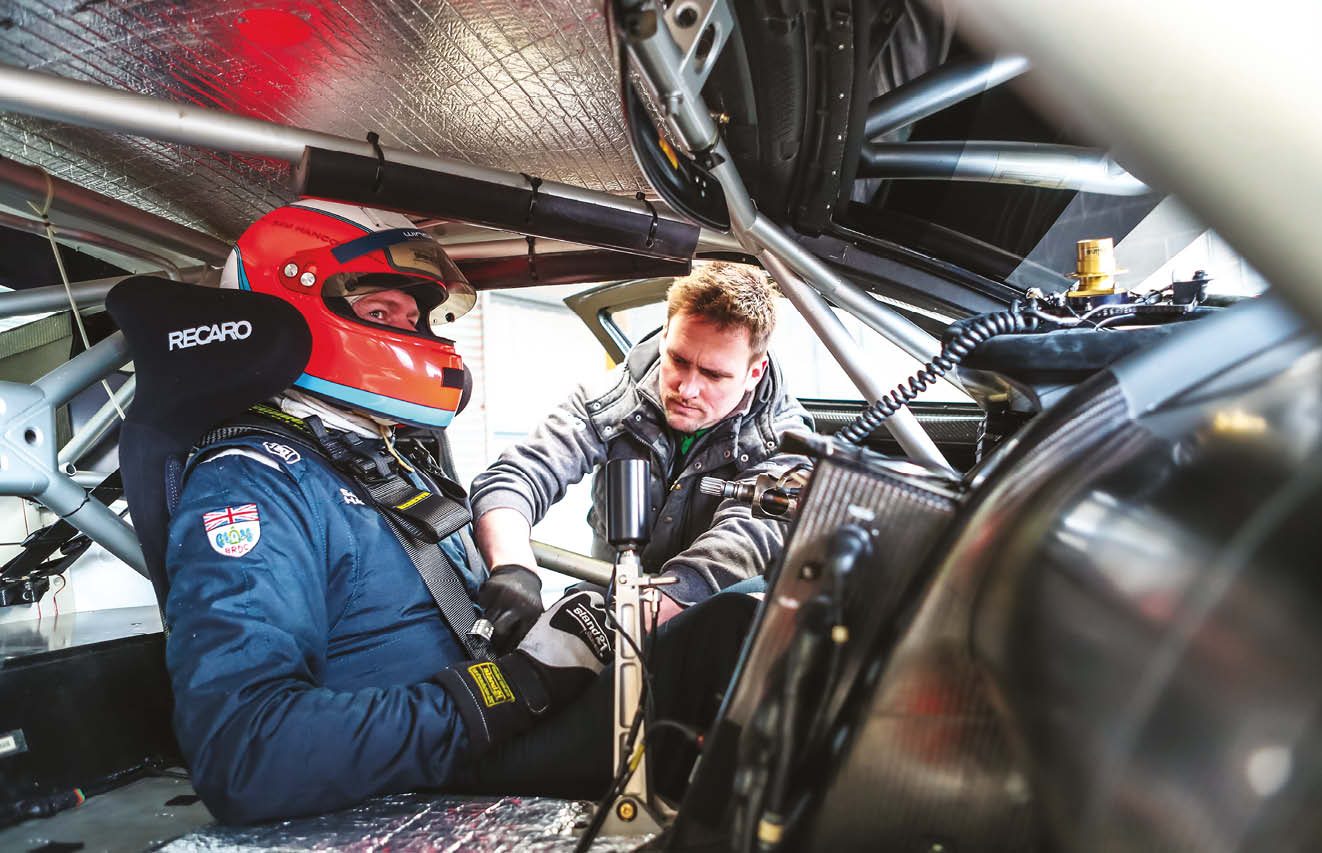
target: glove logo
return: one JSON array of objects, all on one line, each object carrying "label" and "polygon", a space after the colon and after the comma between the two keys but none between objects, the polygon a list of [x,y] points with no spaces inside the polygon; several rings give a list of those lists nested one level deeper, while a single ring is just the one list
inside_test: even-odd
[{"label": "glove logo", "polygon": [[468,667],[467,671],[478,689],[483,703],[488,708],[501,704],[515,702],[515,697],[509,685],[497,665],[491,662],[483,662]]},{"label": "glove logo", "polygon": [[202,518],[208,541],[214,551],[224,556],[237,558],[245,555],[255,547],[260,538],[260,525],[258,507],[254,502],[245,505],[204,513]]},{"label": "glove logo", "polygon": [[565,602],[564,606],[553,616],[550,623],[552,627],[580,637],[591,653],[604,665],[610,662],[613,656],[611,638],[605,627],[605,608],[594,604],[588,595],[583,594]]}]

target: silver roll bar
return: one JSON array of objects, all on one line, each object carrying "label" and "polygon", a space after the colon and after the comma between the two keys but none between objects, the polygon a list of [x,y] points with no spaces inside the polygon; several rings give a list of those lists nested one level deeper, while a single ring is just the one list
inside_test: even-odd
[{"label": "silver roll bar", "polygon": [[[48,174],[38,168],[0,157],[0,201],[16,209],[27,210],[29,202],[40,208],[44,205],[49,191],[51,199],[49,215],[59,230],[68,227],[87,230],[87,226],[103,225],[132,243],[169,251],[217,265],[224,264],[231,247],[228,243]],[[22,112],[21,107],[38,93],[19,86],[16,90],[8,72],[13,71],[52,85],[47,97],[58,98],[61,79],[0,64],[0,109],[11,109]],[[99,110],[113,112],[118,100],[113,90],[86,84],[78,84],[100,90]],[[84,91],[79,101],[64,105],[71,110],[90,99]]]},{"label": "silver roll bar", "polygon": [[940,66],[874,99],[869,105],[865,121],[864,139],[872,139],[905,127],[1007,81],[1029,70],[1030,64],[1026,57],[1012,55],[958,64]]},{"label": "silver roll bar", "polygon": [[[868,369],[862,354],[854,340],[820,294],[810,288],[788,269],[781,259],[770,252],[764,252],[761,259],[784,293],[839,363],[859,391],[869,403],[874,403],[892,390],[878,381],[875,370]],[[883,422],[908,455],[927,463],[949,469],[950,465],[908,407],[902,407]]]},{"label": "silver roll bar", "polygon": [[93,447],[100,442],[116,423],[120,416],[120,412],[130,406],[136,391],[136,375],[131,375],[114,394],[112,399],[108,399],[59,452],[56,463],[62,471],[67,466],[74,465]]},{"label": "silver roll bar", "polygon": [[605,587],[610,586],[613,570],[612,563],[596,559],[534,540],[530,542],[538,566]]},{"label": "silver roll bar", "polygon": [[1147,185],[1133,176],[1103,152],[1094,149],[1052,144],[997,141],[924,141],[899,143],[864,143],[860,152],[859,178],[929,179],[984,182],[1080,191],[1121,196],[1141,195],[1151,191]]},{"label": "silver roll bar", "polygon": [[104,505],[88,497],[87,491],[60,468],[55,443],[55,411],[77,393],[125,363],[130,356],[123,334],[117,332],[29,385],[15,382],[0,382],[0,493],[33,498],[145,576],[147,572],[141,549],[134,530]]}]

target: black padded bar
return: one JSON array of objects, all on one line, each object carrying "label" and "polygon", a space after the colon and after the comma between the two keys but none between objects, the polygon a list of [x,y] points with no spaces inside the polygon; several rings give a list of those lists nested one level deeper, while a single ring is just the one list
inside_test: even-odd
[{"label": "black padded bar", "polygon": [[647,246],[654,219],[642,204],[621,198],[621,205],[638,204],[639,212],[560,196],[542,186],[533,205],[533,186],[509,186],[386,161],[383,167],[376,158],[308,147],[293,173],[294,189],[300,195],[394,210],[419,216],[462,221],[537,236],[664,258],[691,259],[698,240],[698,227],[669,218],[659,218],[651,247]]},{"label": "black padded bar", "polygon": [[474,288],[479,290],[523,287],[528,286],[591,283],[626,279],[683,276],[690,272],[689,261],[647,257],[632,253],[603,250],[536,254],[537,279],[533,280],[526,255],[492,258],[456,259],[455,263]]}]

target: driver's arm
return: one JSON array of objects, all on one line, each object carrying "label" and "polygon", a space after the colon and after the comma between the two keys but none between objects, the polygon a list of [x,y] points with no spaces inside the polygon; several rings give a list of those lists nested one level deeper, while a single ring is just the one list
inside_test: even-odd
[{"label": "driver's arm", "polygon": [[474,533],[477,546],[488,566],[516,565],[532,567],[536,563],[530,543],[531,527],[527,518],[516,509],[506,506],[498,506],[482,514],[476,522]]}]

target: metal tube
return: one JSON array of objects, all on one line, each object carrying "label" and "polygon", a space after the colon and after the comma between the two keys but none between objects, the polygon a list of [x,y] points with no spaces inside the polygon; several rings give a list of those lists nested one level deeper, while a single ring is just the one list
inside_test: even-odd
[{"label": "metal tube", "polygon": [[[216,265],[224,264],[231,247],[223,241],[50,175],[42,170],[0,156],[0,201],[17,209],[27,209],[28,201],[40,207],[45,204],[49,188],[51,201],[49,216],[58,227],[69,225],[104,225],[117,235]],[[69,81],[0,64],[0,109],[39,114],[31,102],[41,90],[40,86],[24,88],[10,72],[55,86]],[[79,100],[61,104],[59,91],[45,92],[55,103],[50,113],[75,112],[87,101],[99,101],[101,111],[114,112],[119,101],[116,91],[91,84],[75,84],[92,89],[96,95],[83,91]],[[69,124],[83,124],[75,119],[64,118]]]},{"label": "metal tube", "polygon": [[927,179],[983,182],[1079,191],[1125,196],[1142,195],[1151,190],[1103,152],[1082,147],[1037,143],[990,141],[924,141],[901,143],[863,143],[860,156],[859,178]]},{"label": "metal tube", "polygon": [[862,289],[838,275],[815,256],[792,239],[778,226],[758,212],[723,142],[716,147],[715,158],[719,164],[711,171],[719,181],[726,199],[734,234],[751,254],[758,255],[770,249],[811,286],[838,306],[854,315],[871,328],[922,362],[929,361],[940,352],[939,342],[918,326],[865,293]]},{"label": "metal tube", "polygon": [[874,99],[869,105],[865,121],[864,139],[872,139],[907,126],[1007,81],[1029,70],[1030,64],[1026,57],[1013,55],[965,63],[941,66]]},{"label": "metal tube", "polygon": [[33,387],[42,392],[53,408],[65,404],[82,390],[129,361],[131,356],[127,342],[122,332],[116,332],[74,358],[56,368],[32,383]]},{"label": "metal tube", "polygon": [[[69,306],[69,297],[63,285],[59,284],[12,291],[0,292],[0,318],[12,317],[51,311],[67,310]],[[117,283],[134,276],[116,276],[70,284],[76,306],[81,309],[102,306],[107,294]],[[207,271],[200,266],[181,270],[182,281],[191,282],[201,277]]]},{"label": "metal tube", "polygon": [[533,540],[531,544],[534,556],[540,567],[605,587],[610,587],[613,564]]},{"label": "metal tube", "polygon": [[136,374],[129,377],[121,387],[116,391],[112,400],[107,400],[79,431],[59,452],[57,462],[61,467],[67,464],[76,464],[87,451],[100,442],[119,418],[119,412],[116,408],[116,404],[122,409],[126,408],[134,397],[136,386]]},{"label": "metal tube", "polygon": [[[306,147],[315,147],[375,158],[376,150],[367,142],[241,116],[88,83],[69,80],[0,63],[0,108],[81,126],[223,151],[252,154],[297,165]],[[522,189],[529,185],[523,176],[434,155],[383,147],[387,161]],[[566,198],[650,217],[651,213],[644,202],[547,180],[540,185],[539,194]],[[223,248],[216,257],[204,259],[223,264],[231,246],[215,241]],[[44,178],[37,201],[45,197]]]},{"label": "metal tube", "polygon": [[[96,246],[129,257],[147,261],[160,267],[173,280],[180,280],[180,270],[174,263],[160,255],[96,233],[66,226],[55,226],[56,240],[60,242]],[[41,222],[0,212],[0,226],[5,226],[46,237],[46,226]]]},{"label": "metal tube", "polygon": [[66,475],[50,471],[45,489],[35,496],[36,500],[144,576],[148,575],[140,544],[133,528],[98,501],[89,499],[85,490]]},{"label": "metal tube", "polygon": [[726,233],[703,228],[700,232],[696,251],[719,251],[735,253],[743,253],[747,251],[740,241],[734,236]]},{"label": "metal tube", "polygon": [[[0,317],[12,317],[51,311],[68,310],[69,298],[62,284],[15,291],[0,292]],[[117,277],[74,283],[70,287],[76,304],[80,309],[103,304],[107,294],[113,286],[129,276]]]},{"label": "metal tube", "polygon": [[[879,382],[875,372],[867,369],[863,355],[844,326],[822,297],[793,274],[780,259],[770,252],[764,252],[760,257],[779,285],[781,290],[797,309],[869,403],[874,403],[892,389]],[[899,443],[907,455],[924,462],[950,469],[950,465],[908,407],[902,407],[883,423]]]},{"label": "metal tube", "polygon": [[100,485],[110,474],[110,472],[86,470],[76,470],[68,475],[75,483],[84,488],[90,490]]}]

